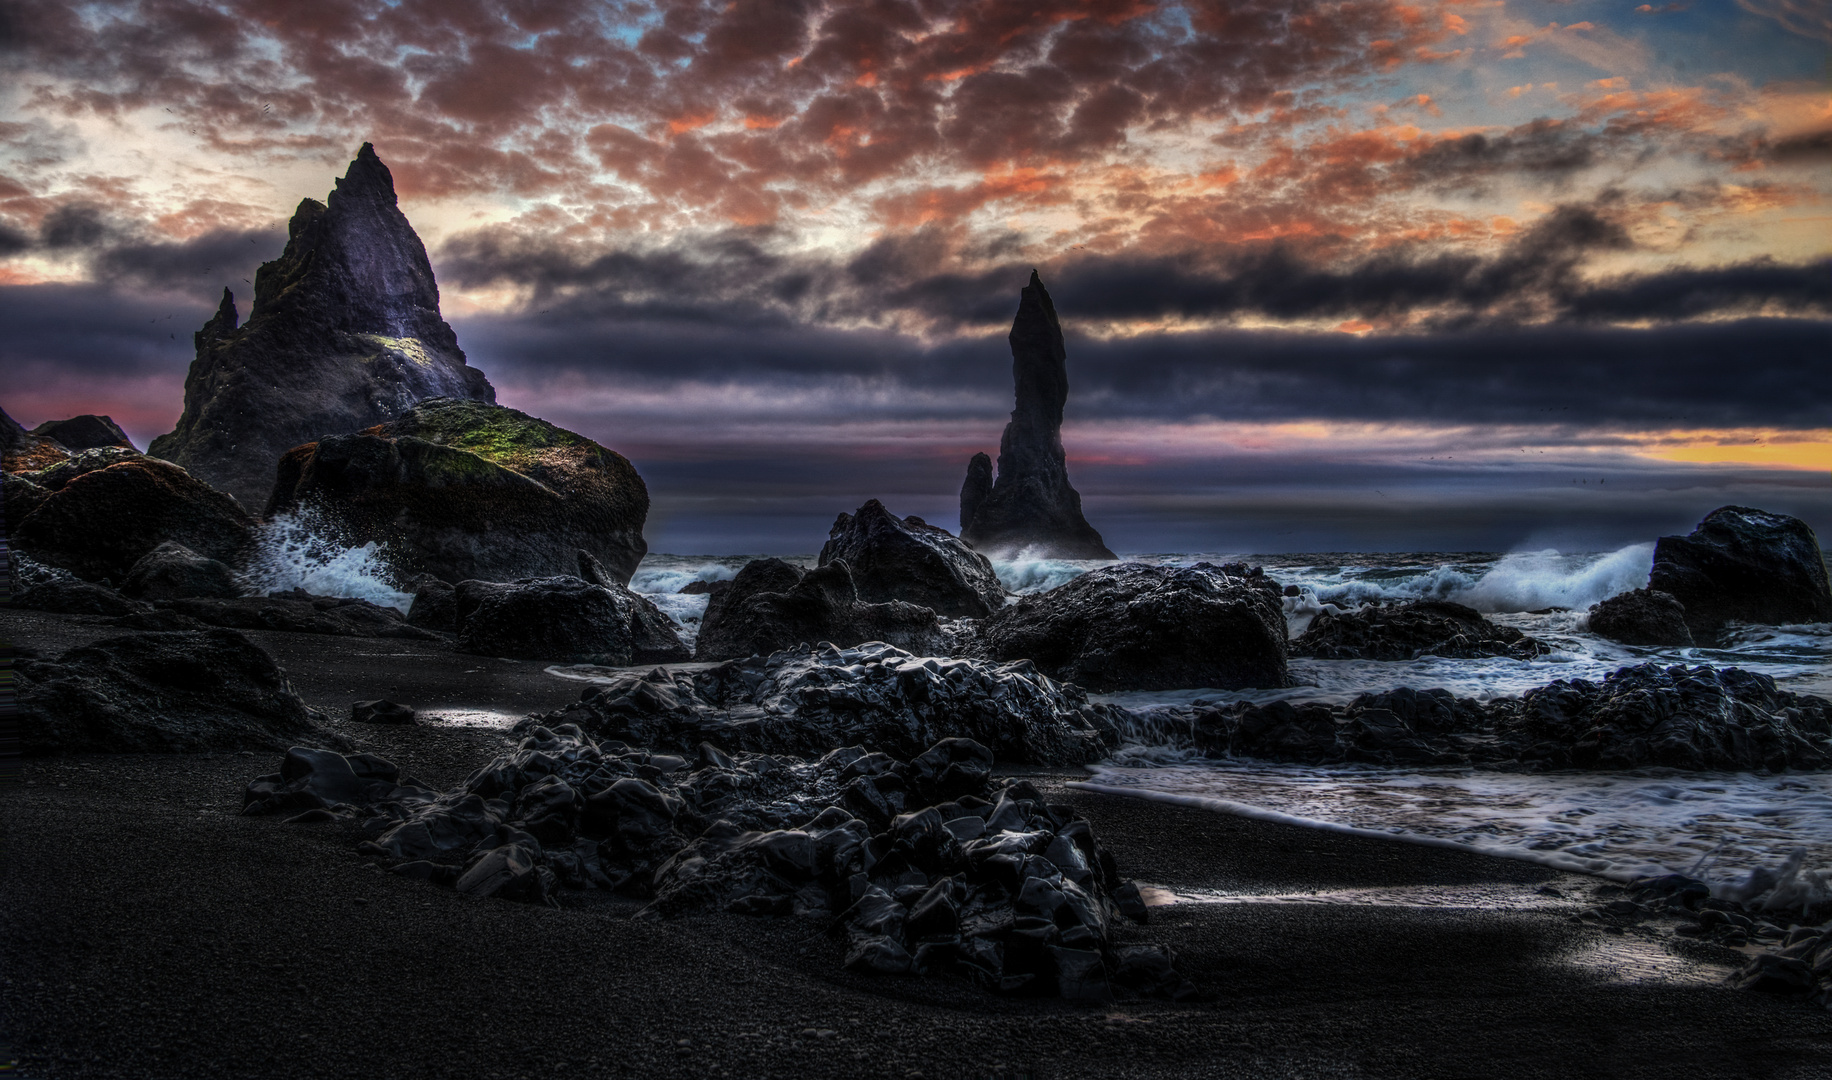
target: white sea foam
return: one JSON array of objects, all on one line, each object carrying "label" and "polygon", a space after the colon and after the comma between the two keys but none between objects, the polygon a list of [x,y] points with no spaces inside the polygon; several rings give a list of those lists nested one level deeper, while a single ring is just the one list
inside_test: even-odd
[{"label": "white sea foam", "polygon": [[244,588],[261,596],[299,588],[313,594],[355,598],[407,612],[413,595],[398,588],[399,576],[384,549],[374,541],[355,547],[340,542],[330,528],[309,509],[280,515],[258,527],[254,552],[240,575]]},{"label": "white sea foam", "polygon": [[1212,762],[1146,767],[1096,766],[1088,789],[1174,802],[1292,824],[1474,850],[1617,879],[1673,872],[1689,873],[1712,883],[1715,892],[1748,901],[1765,895],[1784,907],[1818,895],[1827,883],[1811,867],[1832,865],[1832,774],[1686,773],[1662,768],[1611,773],[1498,774],[1469,770],[1393,770],[1368,767],[1315,767],[1266,763]]}]

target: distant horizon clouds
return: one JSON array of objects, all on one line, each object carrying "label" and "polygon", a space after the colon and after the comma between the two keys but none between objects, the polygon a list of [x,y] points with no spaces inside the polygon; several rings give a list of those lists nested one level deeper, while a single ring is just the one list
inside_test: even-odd
[{"label": "distant horizon clouds", "polygon": [[635,460],[653,494],[652,550],[814,552],[834,516],[872,497],[951,529],[967,456],[995,449],[1012,397],[1005,334],[1030,269],[1039,270],[1065,323],[1071,389],[1063,440],[1090,519],[1119,551],[1495,550],[1564,545],[1607,549],[1686,529],[1715,507],[1738,502],[1796,514],[1832,537],[1832,89],[1826,61],[1832,18],[1810,3],[1643,5],[1585,0],[1197,2],[932,0],[294,5],[165,1],[90,7],[21,0],[0,35],[0,406],[26,424],[87,411],[111,414],[142,446],[177,420],[192,334],[228,286],[246,316],[256,266],[279,255],[294,205],[325,194],[362,141],[373,141],[432,257],[447,318],[504,403],[592,436]]}]

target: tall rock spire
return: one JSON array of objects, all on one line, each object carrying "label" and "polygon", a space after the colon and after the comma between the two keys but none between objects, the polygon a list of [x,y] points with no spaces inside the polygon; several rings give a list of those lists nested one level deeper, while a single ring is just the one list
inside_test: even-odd
[{"label": "tall rock spire", "polygon": [[976,453],[961,492],[961,537],[982,551],[1027,549],[1050,558],[1111,559],[1115,557],[1083,515],[1079,493],[1069,484],[1060,432],[1067,395],[1066,356],[1060,325],[1052,302],[1035,269],[1023,291],[1009,339],[1012,350],[1016,406],[1002,435],[996,480],[992,479],[989,457]]},{"label": "tall rock spire", "polygon": [[424,399],[450,397],[494,403],[495,392],[481,371],[467,366],[454,332],[440,315],[438,290],[424,246],[398,205],[391,174],[367,142],[324,203],[302,199],[289,224],[289,241],[279,258],[259,268],[249,319],[238,328],[234,301],[227,289],[219,312],[196,335],[197,353],[186,380],[184,411],[175,430],[153,441],[149,453],[174,461],[256,510],[265,505],[273,490],[278,460],[288,449],[323,436],[359,430],[395,419]]}]

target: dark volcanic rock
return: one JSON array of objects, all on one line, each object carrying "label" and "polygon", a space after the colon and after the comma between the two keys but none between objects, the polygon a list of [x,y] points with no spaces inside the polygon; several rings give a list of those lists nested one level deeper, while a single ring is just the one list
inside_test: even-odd
[{"label": "dark volcanic rock", "polygon": [[1778,624],[1832,621],[1832,592],[1824,559],[1813,531],[1797,518],[1745,507],[1727,506],[1711,512],[1690,535],[1661,537],[1657,543],[1648,588],[1667,593],[1684,606],[1686,622],[1694,636],[1708,635],[1731,620],[1762,624]]},{"label": "dark volcanic rock", "polygon": [[480,581],[462,581],[454,591],[460,651],[503,657],[616,665],[685,662],[691,655],[672,628],[672,622],[646,599],[617,585],[606,587],[569,576],[520,580],[509,584]]},{"label": "dark volcanic rock", "polygon": [[455,586],[431,575],[422,575],[415,586],[415,592],[407,614],[407,621],[416,627],[444,633],[456,633],[458,626]]},{"label": "dark volcanic rock", "polygon": [[1025,596],[981,624],[981,638],[988,655],[999,660],[1029,659],[1050,676],[1098,691],[1213,687],[1224,689],[1283,687],[1288,684],[1287,636],[1278,586],[1255,569],[1238,565],[1174,567],[1130,563],[1093,570],[1047,592]]},{"label": "dark volcanic rock", "polygon": [[23,589],[13,597],[13,606],[23,609],[77,615],[124,616],[143,610],[144,605],[129,599],[113,589],[76,578],[72,576],[45,581]]},{"label": "dark volcanic rock", "polygon": [[591,440],[512,409],[471,401],[443,399],[423,402],[392,421],[360,433],[329,436],[290,450],[280,463],[265,514],[270,517],[305,506],[330,518],[351,543],[382,542],[403,573],[425,572],[454,584],[463,580],[501,581],[578,573],[581,551],[599,561],[624,585],[647,549],[641,533],[650,504],[646,487],[629,460]]},{"label": "dark volcanic rock", "polygon": [[727,663],[699,672],[661,671],[618,677],[583,692],[580,702],[542,718],[547,725],[573,723],[596,735],[652,747],[690,751],[704,741],[729,750],[808,755],[853,742],[887,754],[910,757],[943,738],[967,737],[990,748],[1002,761],[1038,764],[1083,764],[1099,759],[1117,745],[1117,729],[1129,719],[1123,709],[1090,703],[1083,691],[1040,675],[1032,664],[925,658],[876,642],[846,649],[806,647]]},{"label": "dark volcanic rock", "polygon": [[23,749],[27,754],[161,752],[183,753],[240,749],[279,749],[301,740],[341,743],[339,737],[318,727],[317,718],[293,691],[272,657],[239,632],[213,628],[207,631],[131,634],[108,638],[68,651],[55,661],[24,661],[18,669]]},{"label": "dark volcanic rock", "polygon": [[416,713],[412,707],[383,699],[356,701],[352,704],[351,718],[353,722],[399,725],[410,725],[416,723]]},{"label": "dark volcanic rock", "polygon": [[455,335],[440,316],[438,291],[424,247],[399,209],[389,170],[366,142],[325,203],[303,199],[290,221],[288,244],[280,257],[258,269],[250,318],[238,328],[233,296],[225,289],[220,312],[195,335],[196,357],[186,378],[184,411],[174,431],[154,440],[148,452],[180,464],[255,509],[263,505],[271,492],[276,464],[286,450],[328,434],[356,431],[395,419],[421,401],[445,396],[493,403],[494,391],[480,371],[467,367]]},{"label": "dark volcanic rock", "polygon": [[846,562],[861,600],[872,603],[902,601],[930,608],[942,616],[985,617],[1004,605],[1006,594],[988,559],[945,530],[928,525],[917,517],[897,519],[875,498],[862,506],[856,514],[840,514],[818,558],[822,567],[838,559]]},{"label": "dark volcanic rock", "polygon": [[1009,336],[1013,357],[1016,405],[1002,437],[996,482],[991,479],[989,459],[977,454],[971,462],[962,492],[961,538],[983,551],[1027,549],[1048,557],[1076,559],[1109,559],[1116,558],[1082,514],[1080,495],[1069,483],[1060,432],[1068,390],[1062,332],[1051,300],[1034,269],[1029,284],[1022,290],[1019,309]]},{"label": "dark volcanic rock", "polygon": [[915,652],[935,652],[942,640],[934,610],[903,602],[861,603],[847,563],[837,560],[808,571],[774,558],[748,562],[726,590],[711,595],[696,643],[695,659],[705,661],[761,656],[799,645],[826,642],[843,647],[879,640]]},{"label": "dark volcanic rock", "polygon": [[19,548],[40,561],[70,570],[83,578],[123,580],[135,564],[165,542],[175,542],[205,557],[233,564],[249,544],[254,521],[236,502],[172,463],[118,448],[92,449],[26,477],[46,493],[12,531]]},{"label": "dark volcanic rock", "polygon": [[158,602],[160,608],[211,626],[357,637],[437,640],[437,634],[409,624],[397,610],[355,598],[320,596],[297,590],[270,595],[230,599],[210,598],[186,598]]},{"label": "dark volcanic rock", "polygon": [[[807,761],[702,749],[689,761],[595,741],[575,727],[533,727],[517,749],[488,763],[461,786],[441,794],[425,790],[382,759],[293,748],[277,773],[255,779],[245,791],[245,813],[295,813],[293,821],[348,820],[373,838],[359,847],[400,874],[440,883],[472,896],[549,903],[557,889],[604,889],[652,899],[641,917],[663,918],[703,911],[804,916],[837,922],[850,938],[846,966],[865,973],[961,974],[998,993],[1101,999],[1134,995],[1184,999],[1193,992],[1165,950],[1145,945],[1118,946],[1113,931],[1138,889],[1124,880],[1088,822],[1068,807],[1046,805],[1029,783],[992,783],[987,750],[966,740],[943,740],[910,762],[848,746]],[[880,797],[863,818],[851,812],[863,784]]]},{"label": "dark volcanic rock", "polygon": [[1327,611],[1318,614],[1304,633],[1290,643],[1290,654],[1325,659],[1412,660],[1425,655],[1466,659],[1497,656],[1531,659],[1550,650],[1515,628],[1496,625],[1466,606],[1446,601],[1420,601],[1364,607],[1356,611],[1338,614]]},{"label": "dark volcanic rock", "polygon": [[1665,646],[1676,647],[1695,645],[1695,641],[1686,622],[1684,606],[1668,593],[1644,588],[1611,597],[1591,607],[1588,614],[1588,628],[1600,636],[1629,645],[1657,647]]},{"label": "dark volcanic rock", "polygon": [[[28,432],[4,410],[0,410],[0,469],[9,474],[41,470],[69,456],[67,450],[54,440],[38,436]],[[14,516],[9,503],[8,516]],[[12,492],[9,487],[7,494],[10,499]]]},{"label": "dark volcanic rock", "polygon": [[233,598],[241,595],[233,571],[227,563],[200,555],[176,541],[167,541],[135,562],[122,586],[125,594],[144,600],[166,600],[193,597]]},{"label": "dark volcanic rock", "polygon": [[1308,763],[1471,764],[1509,769],[1624,769],[1659,766],[1690,770],[1832,769],[1832,701],[1778,690],[1770,677],[1741,670],[1644,664],[1614,671],[1601,683],[1558,680],[1520,696],[1484,702],[1455,698],[1445,690],[1417,691],[1404,689],[1359,697],[1346,706],[1276,702],[1261,707],[1240,703],[1198,711],[1193,718],[1196,743],[1212,756],[1242,756]]},{"label": "dark volcanic rock", "polygon": [[48,421],[32,429],[30,435],[53,440],[72,453],[103,447],[120,447],[135,451],[132,441],[110,417],[91,414],[83,414],[66,420]]}]

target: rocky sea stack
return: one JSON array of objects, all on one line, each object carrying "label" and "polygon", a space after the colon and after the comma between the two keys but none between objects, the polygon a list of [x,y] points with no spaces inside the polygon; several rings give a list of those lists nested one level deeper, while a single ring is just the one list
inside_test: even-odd
[{"label": "rocky sea stack", "polygon": [[424,246],[398,207],[391,173],[366,142],[325,203],[303,199],[289,223],[289,240],[281,257],[259,268],[249,320],[240,326],[233,296],[226,288],[218,313],[195,335],[196,357],[186,378],[184,410],[175,430],[153,441],[148,453],[177,463],[252,509],[262,506],[272,488],[275,464],[288,449],[330,433],[356,431],[396,419],[422,400],[444,396],[492,404],[496,394],[482,372],[467,366],[454,332],[441,317],[437,287]]},{"label": "rocky sea stack", "polygon": [[1080,494],[1069,483],[1060,432],[1067,395],[1066,355],[1061,328],[1050,297],[1034,269],[1029,284],[1022,290],[1019,309],[1009,336],[1012,350],[1016,405],[1002,436],[996,480],[990,458],[983,452],[972,457],[961,493],[961,537],[980,551],[1028,549],[1039,556],[1074,559],[1111,559],[1116,558],[1082,514]]},{"label": "rocky sea stack", "polygon": [[356,433],[329,436],[291,449],[279,463],[265,512],[269,517],[306,506],[324,515],[354,543],[376,541],[388,545],[404,571],[426,573],[453,584],[466,580],[504,581],[575,573],[582,551],[599,561],[618,583],[626,585],[647,548],[641,534],[650,503],[645,484],[627,459],[585,437],[509,408],[481,402],[446,398],[423,402],[390,422]]}]

